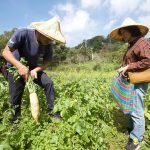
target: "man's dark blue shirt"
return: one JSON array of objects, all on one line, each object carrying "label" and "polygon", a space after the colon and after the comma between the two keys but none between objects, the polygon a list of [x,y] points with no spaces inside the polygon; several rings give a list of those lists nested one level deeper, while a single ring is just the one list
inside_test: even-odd
[{"label": "man's dark blue shirt", "polygon": [[[42,45],[38,43],[36,36],[36,30],[32,29],[18,29],[12,36],[8,42],[7,44],[8,46],[9,47],[14,49],[13,54],[17,60],[20,60],[21,56],[22,58],[23,56],[28,63],[28,67],[29,65],[30,69],[33,69],[38,66],[39,58],[42,54],[43,60],[44,61],[51,61],[52,59],[52,53],[53,53],[52,49],[52,45]],[[7,62],[7,66],[9,67],[12,65],[8,63]]]}]

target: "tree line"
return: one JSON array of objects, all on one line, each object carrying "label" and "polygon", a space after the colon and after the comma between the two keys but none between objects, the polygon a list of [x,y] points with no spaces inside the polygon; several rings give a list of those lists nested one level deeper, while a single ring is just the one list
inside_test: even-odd
[{"label": "tree line", "polygon": [[[118,62],[119,60],[118,55],[126,48],[125,44],[119,42],[111,41],[110,41],[109,37],[105,37],[102,35],[98,36],[96,36],[90,39],[83,40],[81,43],[76,46],[71,48],[64,45],[56,42],[53,46],[53,50],[54,50],[53,54],[53,58],[52,65],[54,65],[55,66],[60,64],[61,63],[80,63],[92,60],[107,61],[107,60],[116,61],[116,58]],[[0,36],[0,54],[1,56],[2,51],[13,33],[18,29],[16,28],[14,28],[10,31],[6,31],[2,34]],[[107,59],[104,58],[107,57]],[[43,58],[39,59],[42,60],[42,59]]]}]

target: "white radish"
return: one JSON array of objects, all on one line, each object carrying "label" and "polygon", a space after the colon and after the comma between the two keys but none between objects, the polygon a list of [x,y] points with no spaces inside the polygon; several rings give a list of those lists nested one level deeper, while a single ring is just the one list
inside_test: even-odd
[{"label": "white radish", "polygon": [[40,107],[39,109],[39,103],[38,98],[36,93],[30,93],[30,98],[31,112],[32,116],[37,123],[38,121],[38,120],[40,113],[39,114],[40,110],[39,112]]},{"label": "white radish", "polygon": [[30,94],[29,98],[30,97],[31,112],[32,116],[37,123],[38,123],[38,119],[40,114],[40,109],[39,102],[36,92],[36,87],[34,81],[33,83],[33,79],[30,75],[26,84],[29,92]]}]

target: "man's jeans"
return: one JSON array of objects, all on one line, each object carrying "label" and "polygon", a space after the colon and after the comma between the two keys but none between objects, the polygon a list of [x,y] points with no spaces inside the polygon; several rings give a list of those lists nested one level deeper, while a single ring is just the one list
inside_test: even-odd
[{"label": "man's jeans", "polygon": [[148,83],[143,83],[139,84],[135,84],[135,95],[136,95],[135,99],[133,103],[133,111],[130,116],[130,120],[128,125],[129,127],[129,128],[133,129],[130,134],[130,138],[133,139],[139,139],[137,140],[141,141],[143,140],[143,136],[145,131],[145,125],[144,108],[144,97],[147,91],[148,87]]},{"label": "man's jeans", "polygon": [[[24,79],[22,78],[20,78],[16,83],[13,78],[13,77],[9,72],[6,77],[9,83],[9,88],[10,98],[11,108],[15,111],[12,114],[11,123],[12,123],[16,120],[19,115],[20,117],[21,109],[21,101],[25,85]],[[38,72],[37,79],[34,80],[34,82],[43,88],[45,92],[47,102],[49,109],[49,111],[52,111],[53,107],[53,104],[55,100],[55,96],[53,84],[52,80],[45,74],[47,73],[42,72]]]}]

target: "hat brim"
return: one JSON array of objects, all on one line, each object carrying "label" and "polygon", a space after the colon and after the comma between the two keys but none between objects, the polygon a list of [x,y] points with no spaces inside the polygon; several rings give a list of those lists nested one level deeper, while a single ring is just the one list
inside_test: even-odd
[{"label": "hat brim", "polygon": [[60,35],[58,36],[62,38],[61,39],[56,37],[56,36],[51,35],[50,37],[50,34],[48,34],[40,30],[38,27],[39,26],[44,23],[42,22],[35,22],[37,23],[32,23],[31,25],[32,27],[43,35],[52,40],[54,40],[60,43],[65,44],[66,42],[65,38],[64,37],[61,32],[57,33]]},{"label": "hat brim", "polygon": [[134,26],[138,27],[141,33],[141,36],[144,36],[148,33],[149,29],[148,27],[142,24],[137,24],[135,25],[129,25],[118,27],[112,30],[110,34],[109,35],[110,39],[116,40],[119,41],[123,41],[123,39],[121,35],[119,34],[119,30],[124,28],[127,27]]}]

